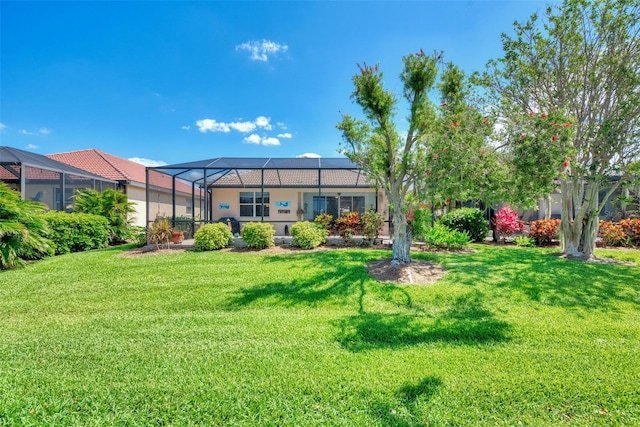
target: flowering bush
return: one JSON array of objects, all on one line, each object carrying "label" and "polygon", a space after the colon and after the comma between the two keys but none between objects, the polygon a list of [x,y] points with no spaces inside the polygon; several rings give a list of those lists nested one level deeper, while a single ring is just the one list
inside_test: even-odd
[{"label": "flowering bush", "polygon": [[632,219],[624,219],[619,221],[619,223],[630,240],[630,243],[635,246],[640,246],[640,218],[634,218]]},{"label": "flowering bush", "polygon": [[531,221],[528,236],[534,240],[537,246],[548,246],[552,244],[553,239],[557,238],[561,220],[557,219],[544,219],[544,220]]},{"label": "flowering bush", "polygon": [[[623,220],[618,223],[614,223],[609,221],[600,221],[599,230],[606,246],[631,246],[634,244],[633,237],[626,232],[625,227],[633,226],[636,221],[630,220]],[[637,227],[640,227],[640,220],[635,220],[639,222]],[[630,233],[634,232],[630,229],[628,229]]]},{"label": "flowering bush", "polygon": [[335,226],[339,235],[344,239],[348,239],[362,232],[362,226],[358,212],[351,212],[341,216],[335,221]]},{"label": "flowering bush", "polygon": [[522,231],[524,227],[523,223],[519,220],[517,212],[513,210],[510,206],[506,206],[498,211],[494,220],[494,224],[496,228],[496,232],[502,235],[503,239],[509,236],[518,231]]}]

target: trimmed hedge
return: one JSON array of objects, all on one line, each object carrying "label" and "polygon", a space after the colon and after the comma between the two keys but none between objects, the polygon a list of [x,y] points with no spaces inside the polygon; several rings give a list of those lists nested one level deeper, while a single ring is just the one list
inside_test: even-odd
[{"label": "trimmed hedge", "polygon": [[231,245],[233,238],[232,232],[226,224],[220,223],[204,224],[194,235],[194,244],[197,250],[205,251],[210,250],[218,250]]},{"label": "trimmed hedge", "polygon": [[73,252],[78,252],[108,247],[111,228],[108,221],[105,217],[98,215],[79,213],[70,213],[55,211],[51,211],[43,215],[50,228],[48,238],[54,242],[56,246],[55,253],[58,255]]},{"label": "trimmed hedge", "polygon": [[461,232],[466,232],[471,240],[475,242],[481,242],[485,240],[489,232],[489,222],[485,219],[482,211],[476,208],[463,207],[450,212],[444,215],[440,219],[441,223],[451,229]]},{"label": "trimmed hedge", "polygon": [[312,249],[326,242],[326,239],[328,232],[321,224],[304,221],[302,222],[297,222],[293,224],[290,231],[292,238],[292,246],[296,246],[305,249]]},{"label": "trimmed hedge", "polygon": [[272,224],[257,222],[249,222],[242,227],[242,239],[247,243],[248,247],[256,249],[264,249],[275,245],[275,230]]}]

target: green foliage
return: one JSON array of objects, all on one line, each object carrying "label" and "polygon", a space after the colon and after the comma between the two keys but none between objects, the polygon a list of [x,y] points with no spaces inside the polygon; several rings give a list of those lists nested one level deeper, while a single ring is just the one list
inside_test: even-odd
[{"label": "green foliage", "polygon": [[362,226],[358,212],[350,212],[350,213],[343,215],[336,219],[335,223],[335,227],[339,235],[344,239],[351,239],[355,235],[361,234]]},{"label": "green foliage", "polygon": [[195,234],[194,241],[195,248],[201,251],[218,250],[231,245],[233,238],[232,232],[226,224],[220,223],[212,223],[203,225]]},{"label": "green foliage", "polygon": [[419,209],[413,209],[413,220],[412,222],[414,238],[421,240],[424,240],[424,236],[431,227],[433,222],[433,216],[430,208],[429,210],[426,205],[422,205]]},{"label": "green foliage", "polygon": [[157,248],[167,247],[168,249],[171,238],[173,229],[171,224],[168,219],[164,218],[157,218],[151,225],[147,233],[147,239],[150,243],[155,244]]},{"label": "green foliage", "polygon": [[291,246],[296,246],[305,249],[312,249],[325,243],[328,232],[322,225],[314,222],[303,221],[301,222],[297,222],[293,224],[290,231],[292,238]]},{"label": "green foliage", "polygon": [[553,240],[557,238],[561,220],[557,219],[545,219],[541,220],[531,221],[528,236],[533,239],[537,246],[548,246],[552,244]]},{"label": "green foliage", "polygon": [[432,227],[427,230],[423,237],[425,243],[428,247],[436,249],[454,250],[458,250],[468,245],[470,241],[468,233],[450,229],[443,224],[438,222]]},{"label": "green foliage", "polygon": [[58,211],[50,211],[43,216],[49,225],[49,231],[48,236],[55,244],[55,253],[58,255],[73,252],[78,252],[107,247],[109,243],[110,229],[107,219],[102,216],[89,214],[77,213],[70,213]]},{"label": "green foliage", "polygon": [[21,199],[21,194],[10,188],[5,183],[0,181],[0,269],[12,268],[23,265],[23,259],[39,259],[54,254],[53,243],[45,237],[48,231],[48,226],[41,214],[47,209],[44,204],[34,202]]},{"label": "green foliage", "polygon": [[447,213],[440,218],[440,222],[452,230],[456,230],[462,232],[466,232],[471,240],[475,242],[481,242],[485,240],[489,231],[489,222],[484,217],[484,213],[480,210],[476,208],[463,207]]},{"label": "green foliage", "polygon": [[535,245],[535,241],[533,238],[526,236],[517,236],[513,238],[514,245],[515,244],[521,247],[534,247]]},{"label": "green foliage", "polygon": [[362,214],[361,219],[362,233],[367,243],[371,245],[378,236],[380,231],[384,224],[384,220],[382,214],[375,211],[375,209],[371,208]]},{"label": "green foliage", "polygon": [[147,234],[148,230],[143,226],[131,226],[130,229],[133,243],[139,247],[145,246],[148,242]]},{"label": "green foliage", "polygon": [[249,222],[244,225],[242,229],[242,239],[247,243],[248,247],[256,249],[263,249],[271,247],[275,245],[275,230],[272,224],[261,222]]},{"label": "green foliage", "polygon": [[172,231],[179,231],[183,233],[186,239],[192,238],[193,234],[192,232],[194,219],[190,216],[176,216],[175,218],[171,217],[166,218],[173,224],[175,224]]},{"label": "green foliage", "polygon": [[318,224],[328,232],[330,232],[332,227],[333,221],[333,216],[329,214],[325,213],[322,213],[317,216],[314,220],[315,223]]},{"label": "green foliage", "polygon": [[106,189],[101,192],[91,189],[84,189],[78,191],[75,196],[74,210],[77,212],[104,216],[108,221],[111,228],[110,233],[110,244],[119,244],[125,242],[132,237],[130,228],[132,219],[128,215],[135,212],[134,205],[123,192],[111,189]]}]

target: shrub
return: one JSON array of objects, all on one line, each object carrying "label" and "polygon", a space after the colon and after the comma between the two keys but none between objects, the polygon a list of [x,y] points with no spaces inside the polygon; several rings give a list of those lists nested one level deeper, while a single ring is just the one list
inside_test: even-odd
[{"label": "shrub", "polygon": [[333,216],[329,214],[325,213],[321,213],[320,215],[316,216],[314,222],[329,232],[331,231],[333,222]]},{"label": "shrub", "polygon": [[425,206],[414,210],[413,215],[413,219],[412,223],[414,238],[420,240],[424,240],[424,236],[427,231],[431,228],[432,224],[432,213],[430,209],[427,209],[425,204]]},{"label": "shrub", "polygon": [[262,249],[274,246],[275,244],[275,230],[272,224],[257,222],[249,222],[243,226],[242,235],[243,240],[247,243],[248,247],[256,249]]},{"label": "shrub", "polygon": [[531,221],[528,236],[533,239],[537,246],[546,246],[551,245],[553,240],[557,238],[561,220],[557,219],[545,219],[541,220]]},{"label": "shrub", "polygon": [[509,236],[518,231],[523,231],[524,225],[519,219],[517,212],[513,210],[510,206],[506,206],[501,209],[497,212],[494,222],[497,233],[502,235],[503,239]]},{"label": "shrub", "polygon": [[448,227],[441,223],[437,223],[427,231],[423,237],[426,245],[431,248],[439,249],[458,250],[467,245],[470,240],[467,232],[462,232],[448,228]]},{"label": "shrub", "polygon": [[365,239],[370,246],[378,236],[380,230],[384,224],[383,216],[372,208],[362,214],[361,218],[362,226],[362,232]]},{"label": "shrub", "polygon": [[338,233],[343,239],[349,239],[354,236],[362,233],[362,226],[358,212],[351,212],[341,216],[335,221],[335,226]]},{"label": "shrub", "polygon": [[516,245],[522,247],[534,247],[535,245],[535,241],[533,238],[526,236],[515,236],[513,240]]},{"label": "shrub", "polygon": [[149,242],[156,245],[158,249],[163,246],[168,248],[169,244],[172,234],[172,226],[168,219],[164,218],[157,218],[151,225],[149,228],[147,237]]},{"label": "shrub", "polygon": [[217,250],[229,246],[233,240],[233,236],[231,231],[227,225],[222,223],[213,223],[204,225],[195,233],[194,240],[194,244],[196,249],[204,251],[207,250]]},{"label": "shrub", "polygon": [[23,259],[38,259],[54,254],[53,243],[45,237],[48,231],[48,225],[41,214],[45,211],[46,205],[22,199],[20,193],[10,188],[4,182],[0,181],[0,269],[13,268],[24,264]]},{"label": "shrub", "polygon": [[107,247],[109,243],[110,229],[107,219],[99,215],[50,211],[43,216],[49,225],[49,237],[56,245],[55,253],[59,255],[72,252],[78,252]]},{"label": "shrub", "polygon": [[314,222],[302,221],[304,222],[297,222],[291,226],[292,245],[305,249],[312,249],[326,242],[326,238],[329,232],[319,224]]},{"label": "shrub", "polygon": [[622,227],[625,233],[628,237],[632,245],[636,246],[640,246],[640,218],[633,218],[631,219],[624,219],[619,221],[619,223]]},{"label": "shrub", "polygon": [[481,242],[485,240],[489,231],[489,222],[485,219],[482,211],[476,208],[470,208],[466,207],[454,210],[442,216],[440,220],[441,223],[449,228],[449,229],[467,233],[470,239],[475,242]]},{"label": "shrub", "polygon": [[75,196],[74,211],[82,213],[86,213],[100,215],[107,219],[111,228],[110,244],[118,244],[126,242],[131,236],[131,219],[128,214],[136,212],[131,201],[130,203],[126,194],[120,191],[112,189],[106,189],[101,192],[91,189],[84,189],[78,191]]},{"label": "shrub", "polygon": [[620,223],[615,223],[608,221],[600,221],[599,230],[606,245],[609,246],[631,246],[631,240]]}]

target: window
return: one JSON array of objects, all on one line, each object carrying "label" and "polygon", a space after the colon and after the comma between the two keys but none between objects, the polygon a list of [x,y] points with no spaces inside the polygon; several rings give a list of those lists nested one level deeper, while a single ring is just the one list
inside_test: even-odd
[{"label": "window", "polygon": [[240,208],[240,217],[269,217],[269,203],[270,201],[268,192],[240,192],[239,198]]},{"label": "window", "polygon": [[364,213],[365,209],[365,196],[337,195],[339,196],[314,196],[313,201],[314,217],[322,213],[326,213],[331,215],[335,218],[351,212],[356,212],[360,214]]}]

